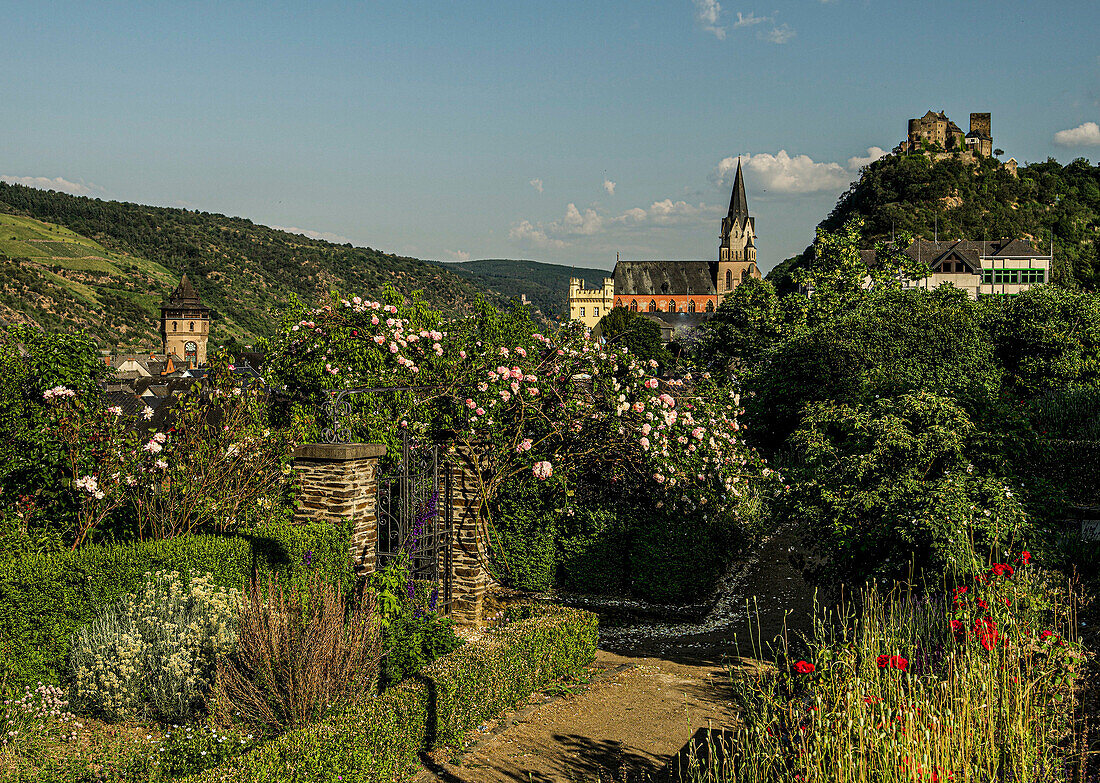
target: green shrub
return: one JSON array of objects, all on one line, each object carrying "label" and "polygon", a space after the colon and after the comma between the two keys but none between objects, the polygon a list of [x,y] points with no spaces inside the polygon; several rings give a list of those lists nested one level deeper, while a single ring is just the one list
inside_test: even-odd
[{"label": "green shrub", "polygon": [[132,716],[147,711],[164,722],[188,721],[202,708],[213,682],[215,657],[227,651],[236,641],[236,620],[242,597],[236,588],[215,587],[211,575],[192,572],[186,582],[178,572],[155,572],[136,593],[123,596],[112,608],[72,635],[69,661],[74,693],[85,712],[93,711],[114,720]]},{"label": "green shrub", "polygon": [[1036,532],[1017,495],[1004,479],[973,462],[975,428],[965,411],[952,400],[928,392],[876,400],[871,404],[852,406],[836,403],[818,403],[809,408],[800,428],[792,438],[801,460],[790,491],[782,500],[782,516],[802,523],[804,542],[820,556],[811,570],[821,581],[858,584],[870,578],[904,578],[912,568],[934,572],[975,569],[974,553],[1032,538]]},{"label": "green shrub", "polygon": [[731,542],[722,539],[721,528],[691,516],[675,517],[657,512],[641,520],[633,532],[630,551],[631,594],[649,601],[665,603],[703,600],[711,591],[733,552]]},{"label": "green shrub", "polygon": [[462,645],[463,641],[455,634],[453,621],[434,613],[419,614],[404,611],[384,630],[382,639],[384,654],[381,670],[381,686],[385,688],[402,681],[418,672],[421,668]]},{"label": "green shrub", "polygon": [[492,569],[495,578],[505,585],[524,590],[543,591],[553,587],[555,576],[555,540],[557,531],[554,493],[542,483],[528,476],[511,479],[498,493],[494,501],[493,517],[494,531]]},{"label": "green shrub", "polygon": [[231,536],[198,535],[117,545],[94,544],[69,552],[20,556],[0,561],[0,690],[13,691],[40,681],[57,684],[64,669],[72,632],[89,623],[124,594],[138,591],[146,572],[164,570],[186,573],[192,570],[211,573],[217,586],[243,588],[254,567],[262,574],[276,572],[293,579],[314,568],[350,588],[353,576],[348,557],[348,528],[319,523],[304,525],[266,525],[246,534]]},{"label": "green shrub", "polygon": [[184,779],[188,783],[240,783],[276,780],[298,783],[342,780],[346,783],[371,783],[406,779],[414,774],[419,751],[461,742],[466,732],[554,680],[579,674],[594,656],[598,632],[597,616],[587,612],[559,607],[539,607],[534,617],[505,624],[487,635],[486,645],[465,645],[434,662],[412,680],[391,689],[363,706],[285,734],[215,769]]},{"label": "green shrub", "polygon": [[629,510],[621,508],[617,510],[601,505],[587,505],[574,509],[574,514],[563,521],[557,544],[558,574],[559,584],[568,589],[584,592],[610,594],[620,593],[626,589],[628,549],[625,532]]}]

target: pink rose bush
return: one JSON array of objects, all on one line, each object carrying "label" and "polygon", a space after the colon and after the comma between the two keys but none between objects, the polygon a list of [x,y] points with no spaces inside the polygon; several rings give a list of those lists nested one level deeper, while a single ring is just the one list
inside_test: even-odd
[{"label": "pink rose bush", "polygon": [[[417,301],[404,301],[392,290],[383,302],[337,299],[315,310],[300,307],[286,314],[283,331],[269,343],[270,381],[303,402],[294,409],[294,424],[301,438],[313,437],[326,424],[317,414],[327,396],[342,389],[383,387],[390,392],[345,397],[353,408],[346,422],[357,439],[395,443],[394,420],[407,419],[415,436],[453,443],[480,459],[485,477],[481,502],[488,503],[503,483],[522,474],[567,483],[582,466],[600,465],[601,474],[658,497],[669,508],[712,514],[720,511],[736,515],[743,502],[753,500],[779,477],[763,478],[763,461],[741,440],[739,394],[703,377],[655,378],[650,363],[638,360],[624,348],[603,346],[575,326],[544,334],[524,312],[503,314],[481,303],[466,317],[448,318]],[[382,311],[389,317],[375,324],[375,314]]]},{"label": "pink rose bush", "polygon": [[63,469],[77,509],[72,530],[66,531],[65,540],[75,550],[114,513],[135,520],[135,538],[165,538],[191,532],[225,531],[240,524],[242,513],[281,494],[289,447],[284,436],[270,428],[266,401],[259,386],[244,388],[232,376],[225,361],[213,361],[205,385],[175,400],[165,429],[152,429],[148,423],[155,415],[150,407],[132,418],[123,416],[120,408],[104,407],[98,395],[58,386],[43,393],[48,415],[46,436],[61,447]]}]

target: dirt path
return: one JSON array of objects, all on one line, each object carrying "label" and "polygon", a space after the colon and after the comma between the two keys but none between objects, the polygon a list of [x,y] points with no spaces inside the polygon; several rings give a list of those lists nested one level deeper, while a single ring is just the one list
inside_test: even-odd
[{"label": "dirt path", "polygon": [[[786,561],[792,538],[780,535],[768,542],[753,561],[723,584],[715,609],[700,624],[642,621],[606,627],[587,684],[534,696],[529,704],[471,733],[465,751],[441,750],[428,759],[419,783],[462,783],[574,781],[640,780],[659,772],[699,728],[728,726],[734,721],[726,665],[733,662],[738,644],[743,653],[751,649],[750,636],[769,639],[782,632],[784,625],[803,631],[813,603],[813,593]],[[757,595],[754,609],[751,624],[744,600]]]},{"label": "dirt path", "polygon": [[592,668],[593,681],[571,692],[547,699],[543,695],[532,705],[504,716],[471,737],[475,744],[463,754],[445,750],[436,753],[424,781],[438,780],[486,783],[490,781],[597,781],[613,774],[617,780],[633,780],[657,773],[699,727],[728,725],[733,719],[728,698],[728,674],[722,666],[682,664],[656,658],[627,658],[600,649]]}]

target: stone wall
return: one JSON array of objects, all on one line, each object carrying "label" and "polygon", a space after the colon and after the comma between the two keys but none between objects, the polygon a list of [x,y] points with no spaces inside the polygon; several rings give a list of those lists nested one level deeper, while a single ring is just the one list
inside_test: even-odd
[{"label": "stone wall", "polygon": [[359,574],[364,575],[375,571],[378,532],[377,525],[377,461],[387,452],[384,444],[304,444],[294,451],[294,468],[298,475],[300,494],[295,521],[319,520],[339,524],[350,518],[354,521],[349,553]]}]

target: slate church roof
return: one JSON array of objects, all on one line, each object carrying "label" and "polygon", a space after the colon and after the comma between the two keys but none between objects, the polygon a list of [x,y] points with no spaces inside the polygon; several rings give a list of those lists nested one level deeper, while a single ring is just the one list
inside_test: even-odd
[{"label": "slate church roof", "polygon": [[631,261],[619,260],[614,271],[614,288],[616,296],[658,298],[664,295],[713,295],[717,294],[710,261],[669,261],[663,260]]}]

